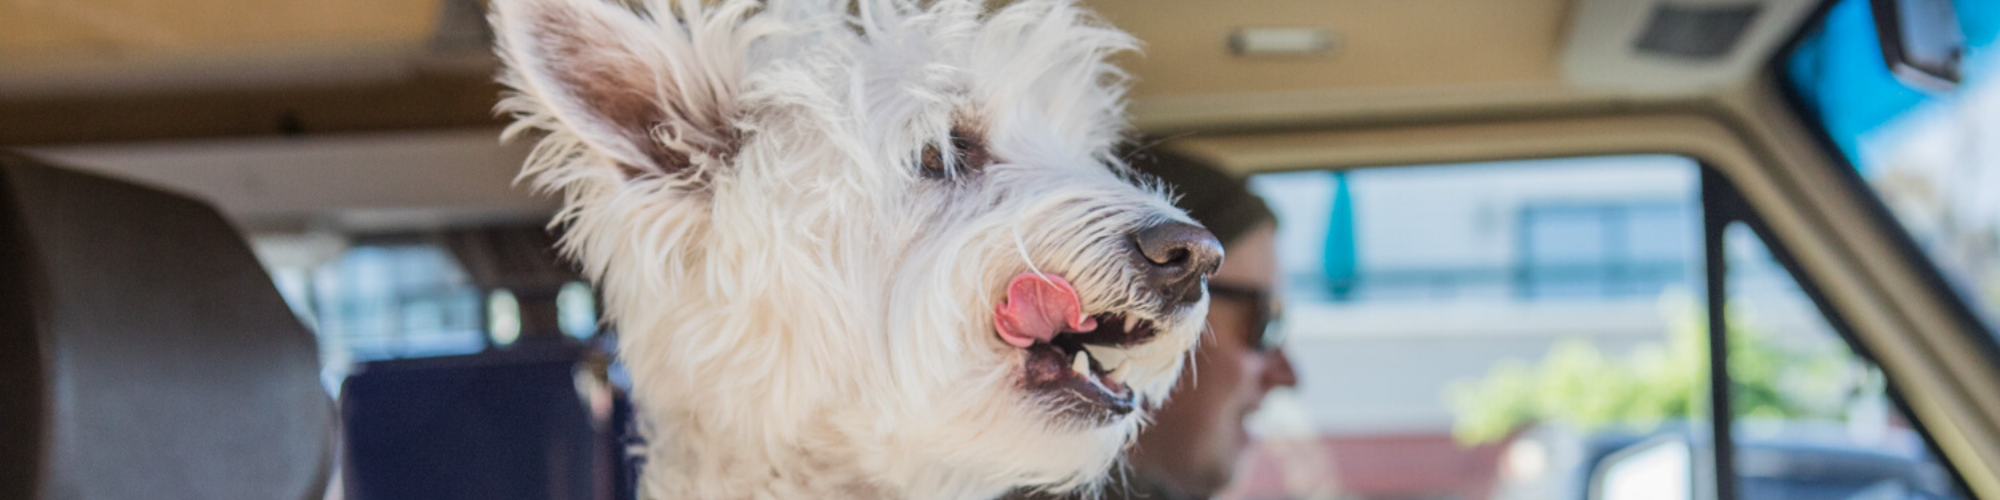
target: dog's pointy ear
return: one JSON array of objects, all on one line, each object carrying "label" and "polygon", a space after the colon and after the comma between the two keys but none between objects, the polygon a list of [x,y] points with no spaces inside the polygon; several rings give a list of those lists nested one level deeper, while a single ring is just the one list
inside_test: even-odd
[{"label": "dog's pointy ear", "polygon": [[515,90],[500,106],[521,120],[515,127],[546,129],[550,133],[566,133],[616,165],[627,178],[677,174],[729,159],[737,147],[734,100],[748,46],[759,30],[745,26],[753,3],[733,0],[711,8],[696,0],[683,0],[676,9],[664,1],[645,2],[653,7],[643,14],[607,0],[491,0],[492,21],[506,72],[501,79]]}]

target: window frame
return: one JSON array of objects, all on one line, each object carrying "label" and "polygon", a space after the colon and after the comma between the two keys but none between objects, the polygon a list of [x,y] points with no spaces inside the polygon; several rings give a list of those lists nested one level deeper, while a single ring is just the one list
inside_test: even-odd
[{"label": "window frame", "polygon": [[[1832,303],[1815,280],[1810,279],[1786,243],[1775,235],[1769,225],[1725,174],[1702,163],[1700,186],[1704,282],[1708,331],[1710,381],[1710,421],[1715,453],[1710,462],[1716,500],[1739,500],[1735,463],[1734,418],[1731,378],[1728,369],[1728,318],[1725,310],[1728,298],[1728,268],[1726,231],[1733,224],[1743,224],[1761,241],[1787,277],[1792,279],[1832,330],[1857,358],[1879,367],[1881,363],[1875,353],[1859,339],[1848,319]],[[1976,495],[1958,467],[1952,464],[1928,426],[1920,420],[1892,378],[1885,386],[1886,395],[1895,409],[1909,419],[1913,430],[1944,467],[1957,489],[1968,495]]]},{"label": "window frame", "polygon": [[1835,138],[1821,125],[1821,117],[1791,85],[1783,84],[1785,67],[1789,57],[1802,46],[1823,20],[1842,0],[1821,0],[1764,64],[1776,84],[1772,85],[1782,105],[1798,118],[1814,148],[1825,156],[1827,162],[1839,168],[1830,169],[1838,188],[1855,193],[1868,224],[1888,229],[1885,240],[1903,261],[1919,263],[1914,273],[1926,286],[1947,299],[1942,301],[1958,322],[1979,326],[1984,334],[1980,339],[1991,361],[2000,362],[2000,332],[1989,329],[1987,325],[2000,326],[2000,322],[1985,321],[1984,315],[1974,308],[1949,280],[1938,265],[1922,248],[1861,175],[1859,168],[1840,149]]},{"label": "window frame", "polygon": [[[1734,224],[1743,224],[1764,245],[1784,276],[1792,280],[1811,303],[1813,312],[1817,313],[1855,357],[1879,368],[1883,366],[1880,357],[1863,340],[1848,317],[1822,287],[1748,196],[1738,189],[1729,172],[1703,156],[1683,153],[1627,153],[1547,156],[1543,159],[1656,154],[1677,156],[1689,160],[1697,175],[1695,208],[1698,221],[1691,236],[1701,238],[1699,252],[1689,257],[1701,259],[1697,265],[1702,269],[1698,286],[1703,290],[1708,352],[1705,359],[1709,369],[1707,418],[1712,453],[1696,458],[1696,483],[1690,485],[1697,499],[1718,500],[1741,500],[1737,483],[1734,396],[1729,367],[1727,300],[1729,287],[1726,231]],[[1884,369],[1886,395],[1893,408],[1905,418],[1941,467],[1948,471],[1951,483],[1970,498],[1979,498],[1959,466],[1946,453],[1934,433],[1900,389],[1897,377]],[[1350,171],[1436,166],[1411,162],[1391,165],[1274,170],[1256,173],[1275,173],[1289,171]],[[1516,160],[1496,159],[1446,163],[1442,165],[1462,165]]]},{"label": "window frame", "polygon": [[[1763,82],[1752,89],[1752,109],[1740,110],[1737,119],[1745,131],[1745,141],[1771,140],[1774,136],[1799,143],[1799,147],[1786,151],[1780,146],[1774,154],[1806,155],[1812,158],[1791,160],[1811,169],[1827,189],[1837,190],[1854,211],[1858,223],[1873,228],[1877,241],[1895,261],[1905,264],[1901,274],[1916,281],[1925,296],[1918,299],[1927,311],[1943,315],[1944,322],[1957,327],[1958,339],[1943,339],[1946,346],[1962,346],[1973,352],[1953,354],[1929,353],[1931,359],[1973,356],[1981,359],[1989,375],[2000,362],[2000,331],[1972,306],[1944,274],[1943,270],[1921,247],[1861,175],[1857,166],[1843,153],[1803,94],[1785,82],[1787,63],[1841,0],[1821,0],[1763,62]],[[1920,412],[1896,389],[1898,377],[1886,364],[1879,364],[1889,378],[1895,403],[1920,425],[1927,416],[1943,420],[1952,442],[1944,442],[1925,432],[1926,443],[1936,451],[1964,492],[1980,499],[2000,496],[2000,446],[1992,442],[2000,419],[1991,404],[1978,404],[1981,394],[1990,397],[1995,384],[1955,380],[1949,387],[1935,391],[1949,394],[1926,403],[1928,412]],[[1770,235],[1766,224],[1752,226],[1777,256],[1784,240]],[[1867,344],[1848,331],[1840,330],[1849,343]],[[1802,287],[1818,288],[1818,282],[1799,278]],[[1936,334],[1912,328],[1915,337],[1928,337]],[[1937,345],[1938,339],[1923,339],[1915,343]],[[1966,469],[1976,469],[1976,475],[1968,478]],[[1814,301],[1825,300],[1815,290]],[[1938,371],[1953,373],[1952,366]]]},{"label": "window frame", "polygon": [[1721,174],[1758,214],[1770,242],[1784,244],[1801,283],[1811,283],[1851,326],[1850,341],[1871,347],[1884,374],[1906,400],[1909,417],[1931,433],[1942,461],[1971,486],[1969,495],[2000,499],[2000,398],[2000,361],[1989,335],[1969,333],[1968,323],[1946,310],[1957,297],[1923,276],[1928,262],[1913,262],[1914,255],[1894,248],[1901,229],[1888,225],[1874,196],[1827,158],[1803,121],[1777,97],[1779,84],[1767,80],[1735,89],[1734,99],[1640,108],[1569,106],[1547,103],[1504,116],[1437,116],[1408,122],[1222,131],[1172,140],[1165,147],[1211,161],[1242,174],[1306,170],[1329,170],[1593,156],[1664,154],[1689,157]]}]

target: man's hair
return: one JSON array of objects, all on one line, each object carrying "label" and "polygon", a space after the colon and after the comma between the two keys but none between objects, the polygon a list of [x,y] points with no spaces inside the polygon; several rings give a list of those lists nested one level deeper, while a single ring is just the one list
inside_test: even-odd
[{"label": "man's hair", "polygon": [[1149,148],[1128,155],[1127,160],[1136,171],[1152,177],[1165,185],[1175,200],[1175,204],[1208,229],[1226,246],[1234,243],[1237,238],[1264,222],[1276,222],[1275,215],[1261,198],[1249,190],[1244,180],[1225,172],[1210,162],[1157,148]]}]

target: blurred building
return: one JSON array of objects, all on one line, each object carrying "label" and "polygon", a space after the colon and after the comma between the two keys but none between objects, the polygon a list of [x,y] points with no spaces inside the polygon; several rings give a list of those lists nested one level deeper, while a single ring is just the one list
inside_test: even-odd
[{"label": "blurred building", "polygon": [[[1328,497],[1347,498],[1485,498],[1498,471],[1501,445],[1462,447],[1451,436],[1455,415],[1446,393],[1453,384],[1477,381],[1502,362],[1536,363],[1561,340],[1582,340],[1613,357],[1643,345],[1662,346],[1674,321],[1697,321],[1703,260],[1698,164],[1674,156],[1629,156],[1352,170],[1261,174],[1252,178],[1252,187],[1269,201],[1280,218],[1279,251],[1284,278],[1287,349],[1301,378],[1296,390],[1277,393],[1251,424],[1262,440],[1232,498]],[[1787,294],[1754,294],[1757,324],[1773,331],[1823,331],[1814,310],[1768,255],[1731,256],[1733,278]]]}]

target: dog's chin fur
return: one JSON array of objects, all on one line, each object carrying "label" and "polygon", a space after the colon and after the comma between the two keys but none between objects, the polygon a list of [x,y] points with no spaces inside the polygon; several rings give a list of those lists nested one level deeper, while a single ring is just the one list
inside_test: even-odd
[{"label": "dog's chin fur", "polygon": [[[993,312],[1011,277],[1031,271],[1064,277],[1078,289],[1085,312],[1123,314],[1152,321],[1159,335],[1134,347],[1125,380],[1144,409],[1162,401],[1199,333],[1207,302],[1170,308],[1139,285],[1130,233],[1149,224],[1187,220],[1159,190],[1136,181],[1110,152],[1123,130],[1123,75],[1104,59],[1135,42],[1064,0],[1022,0],[988,13],[975,0],[755,3],[654,0],[634,10],[603,0],[495,0],[493,18],[511,92],[501,106],[518,120],[508,134],[540,137],[523,175],[538,187],[563,194],[564,249],[600,287],[628,369],[647,445],[641,488],[656,499],[882,498],[971,499],[995,497],[1013,489],[1088,490],[1105,477],[1142,421],[1144,412],[1109,412],[1023,384],[1024,352],[996,338]],[[975,138],[978,151],[952,141],[954,134]]]}]

